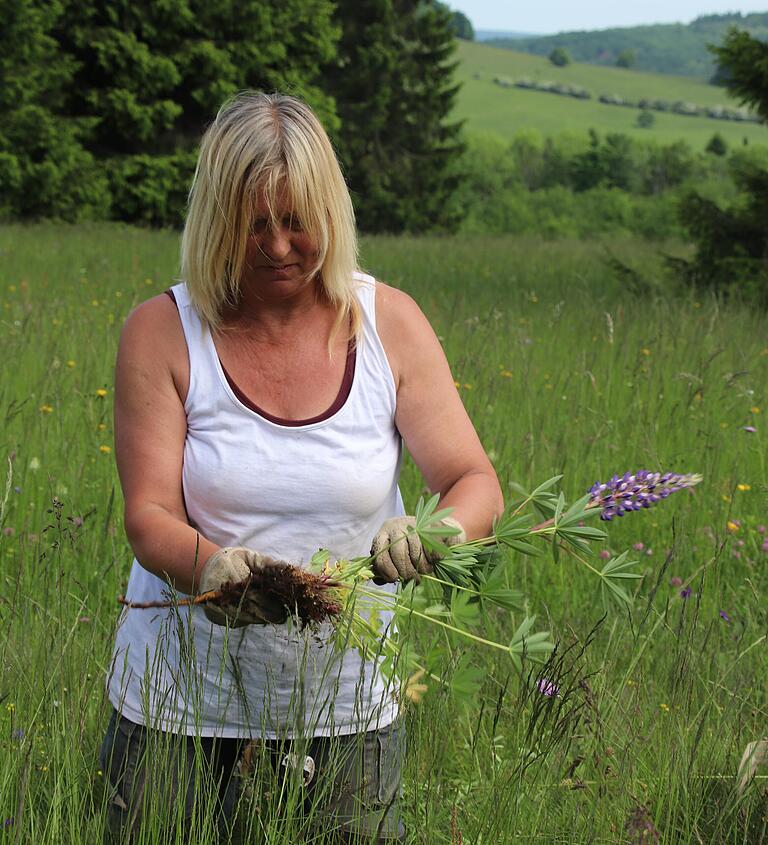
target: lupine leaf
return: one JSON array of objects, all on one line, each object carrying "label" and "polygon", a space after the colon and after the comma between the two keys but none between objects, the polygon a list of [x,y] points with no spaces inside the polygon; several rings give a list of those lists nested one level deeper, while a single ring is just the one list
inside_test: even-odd
[{"label": "lupine leaf", "polygon": [[543,662],[548,654],[554,649],[554,644],[549,640],[550,632],[529,633],[535,621],[535,616],[525,618],[515,633],[509,645],[509,650],[512,661],[518,671],[522,673],[522,659],[527,658],[535,662]]},{"label": "lupine leaf", "polygon": [[464,592],[457,592],[452,596],[450,609],[452,619],[456,627],[469,627],[477,622],[479,618],[479,605],[476,601],[472,601],[472,596]]},{"label": "lupine leaf", "polygon": [[449,684],[451,692],[459,698],[473,698],[478,694],[487,675],[487,671],[483,668],[471,665],[472,658],[465,653],[460,659],[450,678]]}]

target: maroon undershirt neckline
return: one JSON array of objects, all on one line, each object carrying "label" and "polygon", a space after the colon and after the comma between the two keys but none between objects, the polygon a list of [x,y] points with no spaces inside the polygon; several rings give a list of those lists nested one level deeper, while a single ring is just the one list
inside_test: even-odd
[{"label": "maroon undershirt neckline", "polygon": [[[228,384],[239,401],[252,411],[268,421],[281,426],[292,427],[304,426],[321,422],[330,418],[342,408],[349,396],[353,384],[356,360],[356,347],[353,337],[349,342],[345,368],[340,388],[331,406],[319,415],[306,419],[296,420],[279,417],[269,413],[254,403],[242,390],[227,371],[220,359],[214,345],[214,352]],[[178,308],[178,304],[172,290],[168,288],[165,292]]]}]

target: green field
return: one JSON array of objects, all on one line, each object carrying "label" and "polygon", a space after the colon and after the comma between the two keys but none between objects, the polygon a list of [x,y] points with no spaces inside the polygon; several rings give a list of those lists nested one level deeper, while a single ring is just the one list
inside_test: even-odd
[{"label": "green field", "polygon": [[[510,137],[519,129],[534,128],[546,135],[567,131],[587,132],[591,128],[604,132],[623,132],[639,138],[652,138],[667,142],[684,138],[696,149],[702,149],[716,131],[731,145],[740,145],[746,137],[749,143],[768,143],[768,130],[762,125],[654,112],[655,123],[652,129],[639,129],[635,124],[639,109],[600,104],[596,99],[603,94],[613,94],[636,100],[642,98],[692,102],[701,106],[721,105],[731,107],[738,105],[725,91],[695,79],[574,63],[564,68],[556,68],[545,58],[459,40],[457,78],[462,84],[457,101],[456,116],[467,121],[466,128],[472,132],[488,132]],[[557,81],[584,87],[592,94],[593,100],[579,100],[536,91],[501,87],[493,83],[494,77],[504,77],[514,82],[523,77],[543,81]]]},{"label": "green field", "polygon": [[[508,557],[510,583],[530,595],[529,611],[567,647],[559,679],[570,695],[548,699],[536,691],[536,672],[521,681],[504,655],[458,645],[485,679],[475,699],[461,704],[434,687],[407,711],[409,754],[403,788],[409,842],[429,844],[653,842],[631,828],[651,822],[664,843],[759,843],[768,839],[763,779],[737,801],[734,776],[745,744],[766,735],[768,712],[768,553],[760,524],[767,522],[768,319],[752,308],[685,294],[636,299],[605,271],[605,244],[518,238],[378,238],[363,242],[365,267],[416,296],[442,339],[459,388],[508,496],[512,480],[528,486],[562,472],[565,496],[576,499],[594,480],[641,467],[701,472],[705,481],[695,490],[610,524],[609,543],[595,550],[635,548],[641,573],[631,615],[604,612],[592,575],[574,559]],[[132,556],[123,535],[119,486],[112,456],[112,367],[121,320],[136,303],[167,288],[176,273],[178,236],[115,225],[71,226],[0,227],[0,354],[5,363],[0,395],[3,473],[7,473],[0,536],[0,827],[5,842],[68,845],[101,842],[105,788],[96,758],[108,711],[103,690],[118,612],[116,597],[124,591]],[[263,771],[243,820],[254,843],[328,842],[317,822],[308,828],[284,809]],[[653,276],[658,247],[612,239],[610,249]],[[189,838],[160,839],[151,818],[140,842],[213,842],[210,807]],[[505,643],[520,620],[499,612],[485,620],[478,632]],[[423,484],[409,463],[401,480],[407,507],[413,507]]]}]

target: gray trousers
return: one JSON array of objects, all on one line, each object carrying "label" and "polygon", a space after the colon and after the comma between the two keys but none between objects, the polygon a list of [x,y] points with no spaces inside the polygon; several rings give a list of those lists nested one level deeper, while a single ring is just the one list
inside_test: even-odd
[{"label": "gray trousers", "polygon": [[[403,724],[399,721],[381,729],[347,736],[315,737],[303,743],[289,741],[224,739],[171,734],[137,725],[113,710],[100,752],[101,766],[110,791],[106,841],[114,843],[129,843],[136,840],[145,818],[151,815],[152,829],[176,830],[193,826],[221,842],[240,841],[235,822],[237,806],[247,800],[258,805],[260,798],[281,802],[312,815],[314,831],[321,820],[323,830],[336,832],[336,841],[362,843],[404,841],[404,830],[397,808],[405,743]],[[262,787],[272,794],[254,795]]]}]

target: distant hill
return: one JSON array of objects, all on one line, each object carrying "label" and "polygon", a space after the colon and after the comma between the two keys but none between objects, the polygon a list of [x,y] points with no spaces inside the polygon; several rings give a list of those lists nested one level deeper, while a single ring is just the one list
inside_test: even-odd
[{"label": "distant hill", "polygon": [[543,37],[534,33],[530,33],[490,30],[475,30],[475,40],[482,42],[492,40],[506,40],[531,39]]},{"label": "distant hill", "polygon": [[[641,128],[638,124],[639,108],[601,102],[601,97],[608,95],[612,103],[664,99],[671,103],[686,103],[704,107],[736,108],[738,104],[725,90],[685,76],[663,75],[575,62],[564,68],[556,68],[544,57],[467,41],[458,41],[456,78],[461,84],[455,111],[456,118],[464,120],[467,132],[510,137],[522,129],[536,130],[544,136],[567,131],[585,136],[591,127],[601,133],[616,132],[667,143],[686,139],[695,149],[702,150],[716,132],[732,147],[748,144],[768,144],[768,128],[764,125],[712,119],[704,116],[691,116],[670,112],[655,112],[652,128]],[[588,99],[557,95],[541,90],[516,86],[522,80],[544,86],[547,82],[575,87],[589,93]]]},{"label": "distant hill", "polygon": [[716,70],[713,58],[707,49],[707,44],[720,42],[730,26],[749,31],[755,37],[768,39],[768,12],[742,15],[738,13],[702,16],[688,24],[664,24],[590,31],[560,33],[556,35],[525,38],[503,37],[487,41],[495,47],[504,47],[546,57],[556,47],[564,47],[574,61],[613,66],[622,51],[633,51],[635,60],[633,66],[637,70],[710,79]]}]

